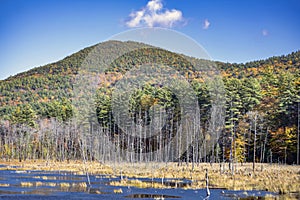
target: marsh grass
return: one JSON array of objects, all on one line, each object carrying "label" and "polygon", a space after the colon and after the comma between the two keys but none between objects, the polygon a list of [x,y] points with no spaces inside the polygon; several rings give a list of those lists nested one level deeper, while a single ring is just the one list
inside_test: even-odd
[{"label": "marsh grass", "polygon": [[87,188],[87,184],[84,182],[77,183],[76,181],[76,183],[72,183],[72,187],[77,188]]},{"label": "marsh grass", "polygon": [[35,185],[36,187],[43,186],[43,183],[39,181],[34,183],[36,184]]},{"label": "marsh grass", "polygon": [[[39,160],[32,161],[28,160],[28,161],[20,163],[16,161],[7,162],[3,161],[0,164],[7,165],[4,168],[14,169],[9,166],[20,166],[19,170],[34,170],[57,171],[67,171],[72,172],[75,174],[83,174],[85,166],[90,175],[104,175],[111,178],[120,176],[134,178],[158,178],[164,180],[167,178],[178,179],[187,179],[192,181],[192,183],[183,187],[187,189],[197,189],[205,187],[205,169],[208,169],[210,188],[221,188],[233,190],[261,190],[273,192],[280,194],[299,194],[300,190],[300,166],[283,165],[273,164],[274,165],[256,163],[256,170],[252,172],[252,163],[236,164],[233,176],[229,170],[220,171],[220,164],[214,163],[215,164],[204,163],[196,164],[193,169],[191,164],[185,164],[179,165],[176,163],[115,163],[100,164],[99,162],[88,162],[86,166],[80,161],[61,162],[49,161],[48,162]],[[120,181],[111,182],[111,185],[120,186],[127,186],[147,188],[149,187],[156,188],[163,188],[170,187],[160,183],[143,182],[139,180],[129,180],[125,179]],[[70,187],[70,184],[63,185],[60,187]],[[26,187],[29,183],[23,183],[22,187]],[[49,178],[42,177],[43,181]],[[227,168],[228,164],[223,167]]]},{"label": "marsh grass", "polygon": [[163,184],[155,182],[147,182],[136,179],[133,180],[127,180],[115,181],[111,181],[109,184],[113,186],[125,186],[141,188],[171,188]]},{"label": "marsh grass", "polygon": [[44,182],[43,185],[45,186],[56,187],[56,183],[52,182]]},{"label": "marsh grass", "polygon": [[123,192],[121,188],[117,189],[115,189],[112,191],[116,194],[124,193]]},{"label": "marsh grass", "polygon": [[59,183],[59,186],[62,188],[69,188],[71,186],[70,183],[69,183],[61,182],[63,183]]},{"label": "marsh grass", "polygon": [[35,185],[31,182],[22,182],[20,183],[21,187],[32,187]]}]

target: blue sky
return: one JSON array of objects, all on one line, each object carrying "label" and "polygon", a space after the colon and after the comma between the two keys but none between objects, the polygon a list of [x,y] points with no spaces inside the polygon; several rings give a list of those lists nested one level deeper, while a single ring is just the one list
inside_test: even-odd
[{"label": "blue sky", "polygon": [[276,55],[286,54],[300,49],[300,0],[228,0],[224,1],[218,0],[122,0],[105,1],[89,0],[54,0],[50,1],[18,0],[0,0],[0,80],[4,78],[29,69],[59,60],[83,48],[106,40],[115,34],[138,27],[163,27],[173,29],[189,36],[202,45],[214,60],[233,62],[243,62],[261,59]]}]

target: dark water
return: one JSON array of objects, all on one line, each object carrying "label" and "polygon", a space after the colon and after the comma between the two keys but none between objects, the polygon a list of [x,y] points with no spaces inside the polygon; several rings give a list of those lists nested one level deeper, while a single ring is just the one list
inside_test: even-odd
[{"label": "dark water", "polygon": [[[54,199],[58,200],[63,199],[140,199],[185,199],[189,200],[200,199],[204,199],[206,195],[206,189],[200,189],[194,190],[180,188],[192,183],[188,180],[180,180],[181,182],[176,189],[162,189],[148,188],[144,189],[132,187],[110,186],[108,182],[115,181],[119,181],[121,177],[114,178],[105,175],[91,176],[90,175],[91,187],[85,187],[86,179],[86,175],[77,175],[69,172],[61,171],[19,171],[16,169],[12,170],[0,170],[0,199],[44,199],[49,200]],[[233,191],[218,189],[211,189],[210,200],[221,199],[257,199],[257,197],[263,197],[267,194],[271,194],[272,193],[261,191]],[[161,179],[153,179],[141,178],[140,181],[148,181],[161,182]],[[166,179],[165,184],[170,186],[174,186],[174,180]],[[123,193],[115,193],[121,189]]]}]

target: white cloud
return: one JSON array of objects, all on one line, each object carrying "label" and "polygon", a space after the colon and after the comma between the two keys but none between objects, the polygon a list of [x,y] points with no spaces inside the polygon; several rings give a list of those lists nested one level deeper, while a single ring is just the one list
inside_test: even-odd
[{"label": "white cloud", "polygon": [[131,20],[126,23],[128,25],[126,26],[133,27],[137,27],[140,23],[140,22],[142,19],[144,15],[145,11],[143,10],[139,11],[138,11],[130,14]]},{"label": "white cloud", "polygon": [[208,19],[205,19],[203,23],[203,29],[208,29],[210,25],[210,21],[209,23]]},{"label": "white cloud", "polygon": [[174,26],[174,24],[184,20],[183,19],[182,12],[179,10],[174,9],[170,10],[166,9],[163,8],[162,0],[151,0],[147,3],[146,7],[141,9],[142,10],[132,12],[129,16],[131,18],[125,24],[129,27],[142,27],[140,26],[155,27],[157,26],[162,27],[170,27]]},{"label": "white cloud", "polygon": [[163,7],[162,2],[161,4],[161,0],[152,0],[147,3],[147,8],[151,11],[155,11],[153,12],[161,10]]},{"label": "white cloud", "polygon": [[262,31],[262,35],[264,36],[268,36],[269,34],[268,30],[264,29]]}]

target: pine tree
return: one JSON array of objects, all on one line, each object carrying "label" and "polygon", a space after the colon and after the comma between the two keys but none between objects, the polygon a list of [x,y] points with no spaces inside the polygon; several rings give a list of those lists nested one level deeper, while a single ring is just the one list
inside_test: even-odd
[{"label": "pine tree", "polygon": [[236,146],[236,140],[235,142],[237,132],[236,131],[236,130],[238,123],[239,118],[241,114],[242,103],[241,98],[240,91],[241,87],[241,83],[239,79],[231,78],[229,79],[225,79],[226,95],[226,116],[225,127],[229,134],[228,138],[230,138],[230,144],[229,167],[232,173],[234,173],[234,170],[233,163],[236,157]]}]

